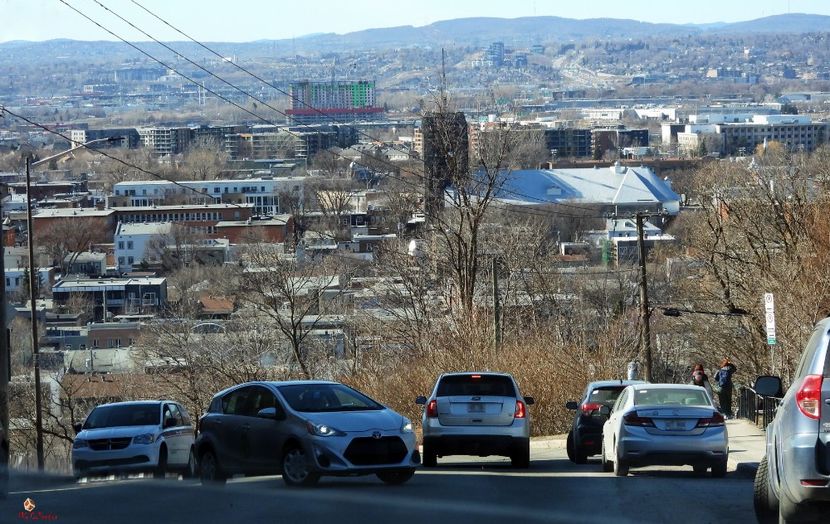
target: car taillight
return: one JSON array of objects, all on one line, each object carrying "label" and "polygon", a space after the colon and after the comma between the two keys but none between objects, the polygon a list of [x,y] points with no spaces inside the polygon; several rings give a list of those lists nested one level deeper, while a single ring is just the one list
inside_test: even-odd
[{"label": "car taillight", "polygon": [[654,423],[652,419],[647,417],[642,417],[638,416],[636,412],[631,412],[623,417],[623,421],[625,425],[633,426],[646,427],[654,427]]},{"label": "car taillight", "polygon": [[721,426],[725,425],[725,420],[722,414],[718,412],[713,412],[712,417],[708,418],[700,418],[696,426],[697,428],[703,428]]},{"label": "car taillight", "polygon": [[437,400],[434,399],[430,401],[429,402],[427,406],[426,413],[427,417],[434,418],[438,416],[437,405]]},{"label": "car taillight", "polygon": [[800,411],[806,416],[812,419],[818,420],[821,415],[821,394],[823,377],[820,375],[809,375],[805,377],[803,382],[796,394],[796,400]]},{"label": "car taillight", "polygon": [[520,400],[517,400],[516,403],[514,418],[519,419],[524,419],[526,416],[526,407],[524,402]]},{"label": "car taillight", "polygon": [[602,405],[600,403],[586,402],[580,406],[581,411],[586,415],[590,415],[591,413],[600,409]]}]

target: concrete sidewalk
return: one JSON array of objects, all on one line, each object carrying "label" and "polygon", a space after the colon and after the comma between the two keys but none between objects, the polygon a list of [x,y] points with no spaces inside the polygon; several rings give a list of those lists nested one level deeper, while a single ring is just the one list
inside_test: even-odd
[{"label": "concrete sidewalk", "polygon": [[765,441],[766,435],[764,431],[750,421],[743,419],[731,419],[726,422],[729,439],[729,450],[728,471],[734,471],[737,475],[754,478],[758,466],[765,454]]}]

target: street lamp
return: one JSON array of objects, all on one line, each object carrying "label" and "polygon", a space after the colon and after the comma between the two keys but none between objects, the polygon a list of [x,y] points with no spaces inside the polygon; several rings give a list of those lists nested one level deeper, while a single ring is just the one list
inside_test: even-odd
[{"label": "street lamp", "polygon": [[27,157],[26,162],[27,219],[28,236],[29,274],[30,305],[31,319],[31,340],[33,355],[35,387],[35,411],[36,449],[38,470],[44,470],[43,430],[42,423],[41,386],[37,323],[34,251],[34,233],[32,215],[31,178],[29,169],[63,156],[81,148],[85,148],[96,143],[121,141],[124,137],[108,137],[88,141],[83,143],[74,145],[69,149],[34,162]]}]

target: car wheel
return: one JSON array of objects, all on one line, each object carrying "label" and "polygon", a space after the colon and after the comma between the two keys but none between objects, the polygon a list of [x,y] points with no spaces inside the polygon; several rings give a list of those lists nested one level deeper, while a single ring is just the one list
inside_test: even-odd
[{"label": "car wheel", "polygon": [[158,463],[153,473],[153,477],[157,479],[161,479],[165,478],[167,470],[167,450],[166,446],[162,445],[159,452],[159,456]]},{"label": "car wheel", "polygon": [[707,472],[708,466],[704,465],[693,465],[693,470],[695,474],[699,475],[703,475]]},{"label": "car wheel", "polygon": [[778,513],[778,500],[773,493],[769,484],[769,473],[767,457],[765,456],[760,463],[755,476],[753,487],[753,504],[756,518],[760,524],[772,524],[777,521],[776,516]]},{"label": "car wheel", "polygon": [[727,470],[727,461],[721,461],[711,466],[711,474],[713,478],[722,478],[726,476]]},{"label": "car wheel", "polygon": [[519,445],[510,456],[512,468],[528,469],[530,465],[530,448],[529,443],[530,442]]},{"label": "car wheel", "polygon": [[389,485],[399,485],[404,483],[411,479],[415,472],[415,468],[406,468],[408,469],[396,470],[388,470],[379,472],[375,474],[380,480]]},{"label": "car wheel", "polygon": [[629,471],[629,466],[628,462],[623,459],[619,456],[619,452],[618,449],[615,456],[615,460],[613,464],[613,471],[616,476],[624,477],[628,475]]},{"label": "car wheel", "polygon": [[581,446],[575,445],[574,448],[574,463],[579,464],[587,464],[587,454],[585,450]]},{"label": "car wheel", "polygon": [[220,467],[215,454],[212,450],[208,450],[201,454],[199,462],[199,474],[202,485],[223,485],[226,481],[226,477],[223,473]]},{"label": "car wheel", "polygon": [[430,444],[424,443],[423,448],[422,465],[425,467],[437,467],[437,454],[435,450]]},{"label": "car wheel", "polygon": [[317,483],[319,479],[319,474],[310,471],[306,455],[302,448],[296,446],[288,448],[284,453],[282,460],[282,478],[286,485],[291,487],[302,486],[311,486]]},{"label": "car wheel", "polygon": [[603,472],[609,472],[613,471],[613,462],[608,460],[606,454],[605,445],[603,440],[602,447],[601,464]]},{"label": "car wheel", "polygon": [[575,463],[574,446],[574,440],[573,431],[568,433],[566,444],[567,455],[570,461]]},{"label": "car wheel", "polygon": [[185,469],[183,476],[185,478],[195,478],[198,474],[198,468],[195,450],[191,447],[189,453],[188,462]]}]

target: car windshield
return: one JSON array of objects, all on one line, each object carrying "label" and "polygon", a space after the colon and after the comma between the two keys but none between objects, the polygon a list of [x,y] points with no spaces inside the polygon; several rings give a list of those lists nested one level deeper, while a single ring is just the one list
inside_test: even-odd
[{"label": "car windshield", "polygon": [[359,392],[342,384],[302,384],[300,385],[288,385],[279,387],[279,391],[293,410],[301,412],[324,412],[347,411],[378,410],[386,409],[382,405]]},{"label": "car windshield", "polygon": [[597,403],[611,407],[616,401],[623,389],[625,389],[626,385],[621,385],[619,386],[613,386],[599,387],[592,390],[588,400],[591,403]]},{"label": "car windshield", "polygon": [[509,377],[501,375],[484,375],[474,374],[472,375],[456,375],[446,376],[441,379],[436,394],[438,396],[508,396],[513,397],[516,395],[512,381]]},{"label": "car windshield", "polygon": [[658,389],[639,389],[635,390],[634,405],[686,405],[707,406],[711,405],[704,388],[694,388]]},{"label": "car windshield", "polygon": [[160,424],[160,413],[159,404],[155,403],[144,403],[140,404],[132,404],[101,406],[94,409],[90,414],[84,424],[83,429],[93,429],[111,427],[154,425]]}]

